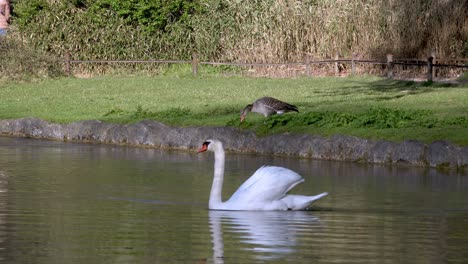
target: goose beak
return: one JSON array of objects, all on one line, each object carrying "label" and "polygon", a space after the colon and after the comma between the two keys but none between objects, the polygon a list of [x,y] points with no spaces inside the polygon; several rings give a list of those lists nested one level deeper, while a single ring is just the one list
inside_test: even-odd
[{"label": "goose beak", "polygon": [[245,118],[245,115],[241,115],[240,120],[240,122],[243,122]]}]

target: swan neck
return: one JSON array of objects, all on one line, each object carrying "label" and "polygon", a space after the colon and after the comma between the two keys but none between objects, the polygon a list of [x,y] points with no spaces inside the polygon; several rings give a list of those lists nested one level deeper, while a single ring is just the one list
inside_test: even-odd
[{"label": "swan neck", "polygon": [[215,162],[214,163],[214,176],[210,195],[209,206],[210,209],[219,209],[219,207],[222,203],[222,189],[224,173],[225,159],[225,154],[223,149],[221,145],[221,147],[216,149],[214,153]]}]

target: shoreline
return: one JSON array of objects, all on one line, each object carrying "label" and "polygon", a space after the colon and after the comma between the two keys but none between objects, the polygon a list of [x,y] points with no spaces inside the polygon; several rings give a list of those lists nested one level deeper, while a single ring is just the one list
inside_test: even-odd
[{"label": "shoreline", "polygon": [[394,142],[383,140],[370,140],[351,136],[339,135],[325,137],[303,134],[282,134],[259,137],[252,131],[245,131],[230,127],[172,127],[156,121],[146,120],[131,124],[115,124],[94,120],[80,121],[67,124],[52,123],[36,118],[22,118],[16,119],[0,120],[0,136],[10,136],[90,143],[122,145],[187,150],[197,149],[204,140],[210,138],[215,138],[222,141],[226,150],[244,153],[276,155],[284,155],[321,160],[346,161],[376,164],[404,164],[417,166],[455,169],[468,171],[468,147],[457,146],[446,141],[437,141],[427,144],[412,140],[400,142]]}]

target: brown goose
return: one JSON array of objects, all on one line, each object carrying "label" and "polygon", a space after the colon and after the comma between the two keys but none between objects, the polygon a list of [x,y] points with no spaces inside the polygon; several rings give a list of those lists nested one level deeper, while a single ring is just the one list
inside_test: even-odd
[{"label": "brown goose", "polygon": [[290,112],[292,111],[299,112],[296,106],[279,100],[271,97],[263,97],[258,99],[252,104],[247,105],[241,112],[240,117],[240,121],[243,122],[248,112],[250,111],[262,114],[266,117],[276,114],[282,114],[286,112]]}]

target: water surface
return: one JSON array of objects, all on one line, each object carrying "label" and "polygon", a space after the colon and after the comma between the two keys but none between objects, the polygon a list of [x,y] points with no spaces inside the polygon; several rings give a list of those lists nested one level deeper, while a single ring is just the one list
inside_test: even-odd
[{"label": "water surface", "polygon": [[310,211],[294,212],[231,212],[206,210],[213,170],[213,157],[211,153],[196,154],[185,152],[71,143],[0,137],[0,263],[285,263],[468,263],[468,176],[454,171],[440,171],[424,168],[383,166],[309,160],[293,158],[227,154],[226,171],[223,194],[225,199],[260,166],[267,164],[287,167],[299,173],[307,180],[294,189],[294,193],[311,195],[326,191],[331,194],[314,204]]}]

